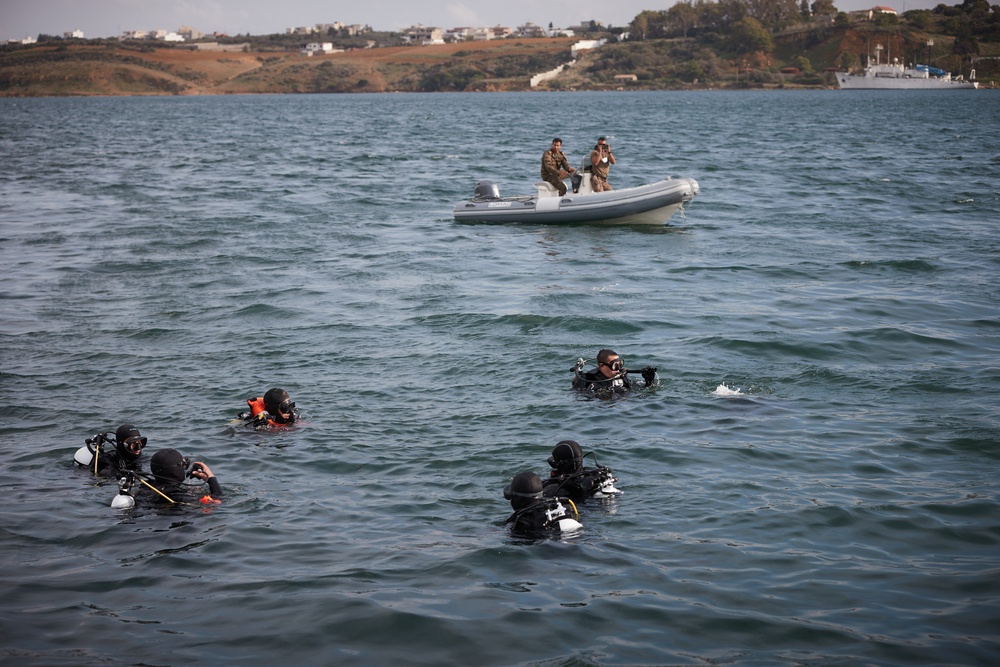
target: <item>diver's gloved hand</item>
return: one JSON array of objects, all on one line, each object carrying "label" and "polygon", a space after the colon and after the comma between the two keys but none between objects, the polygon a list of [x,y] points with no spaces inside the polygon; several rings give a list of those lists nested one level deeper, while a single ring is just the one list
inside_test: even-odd
[{"label": "diver's gloved hand", "polygon": [[647,386],[650,386],[655,380],[657,368],[655,367],[647,366],[641,369],[641,374]]}]

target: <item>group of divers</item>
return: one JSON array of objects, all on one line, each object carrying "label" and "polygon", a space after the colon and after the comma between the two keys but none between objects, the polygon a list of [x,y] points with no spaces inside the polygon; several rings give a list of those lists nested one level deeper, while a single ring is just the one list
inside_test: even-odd
[{"label": "group of divers", "polygon": [[[149,458],[149,473],[143,471],[141,458],[148,439],[132,424],[121,424],[114,433],[102,432],[92,436],[74,453],[74,462],[98,476],[117,480],[118,492],[110,505],[116,509],[132,509],[138,502],[177,505],[219,504],[224,492],[212,469],[204,461],[192,461],[174,448],[160,449]],[[506,521],[514,533],[526,536],[567,533],[581,529],[578,505],[589,499],[610,498],[622,493],[615,485],[618,480],[610,468],[599,464],[593,452],[585,453],[575,440],[561,440],[553,449],[548,459],[550,474],[544,480],[531,469],[516,473],[504,490],[504,498],[509,501],[513,512]],[[573,368],[572,387],[601,399],[630,393],[637,386],[620,356],[610,348],[598,351],[594,369],[581,357]],[[275,386],[264,394],[247,400],[248,410],[238,414],[236,421],[244,427],[255,430],[282,430],[295,426],[300,413],[286,390]],[[656,367],[646,366],[639,371],[647,388],[656,382]],[[585,457],[593,457],[594,467],[584,466]]]}]

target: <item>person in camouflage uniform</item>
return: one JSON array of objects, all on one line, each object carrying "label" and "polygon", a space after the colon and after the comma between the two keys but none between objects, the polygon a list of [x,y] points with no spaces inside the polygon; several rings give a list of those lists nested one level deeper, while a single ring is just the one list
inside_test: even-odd
[{"label": "person in camouflage uniform", "polygon": [[552,142],[551,148],[543,153],[541,164],[541,176],[542,180],[551,184],[558,190],[560,196],[566,195],[567,189],[562,180],[575,171],[569,164],[565,155],[562,151],[562,142],[560,138],[555,138]]},{"label": "person in camouflage uniform", "polygon": [[598,140],[597,144],[592,152],[590,157],[591,165],[591,186],[593,192],[613,191],[607,180],[610,166],[616,163],[610,147],[606,142],[606,138],[602,136]]}]

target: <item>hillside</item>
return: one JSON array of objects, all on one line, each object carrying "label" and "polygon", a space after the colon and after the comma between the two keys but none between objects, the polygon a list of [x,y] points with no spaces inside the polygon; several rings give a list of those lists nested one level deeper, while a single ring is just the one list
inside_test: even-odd
[{"label": "hillside", "polygon": [[[307,56],[298,51],[253,50],[213,51],[174,47],[135,46],[119,42],[0,47],[0,96],[157,95],[528,90],[530,77],[571,61],[572,38],[500,40],[429,46],[398,46]],[[767,51],[732,51],[724,41],[679,37],[610,43],[598,49],[583,52],[580,59],[559,76],[539,86],[544,90],[674,89],[794,87],[835,87],[832,70],[858,67],[874,42],[886,42],[890,52],[912,60],[933,39],[937,54],[927,52],[932,64],[968,75],[968,60],[951,55],[954,38],[901,25],[886,33],[870,26],[827,27],[802,26],[774,35]],[[977,64],[981,86],[997,85],[999,58]]]},{"label": "hillside", "polygon": [[300,52],[204,51],[176,48],[132,48],[120,45],[92,45],[48,46],[0,50],[0,96],[219,94],[369,92],[467,90],[521,90],[527,88],[529,77],[570,60],[571,38],[510,40],[419,47],[411,46],[366,49],[308,57]]}]

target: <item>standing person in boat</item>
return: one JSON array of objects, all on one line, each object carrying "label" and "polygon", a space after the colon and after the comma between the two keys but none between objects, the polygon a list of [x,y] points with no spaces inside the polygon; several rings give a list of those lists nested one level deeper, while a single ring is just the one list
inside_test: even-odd
[{"label": "standing person in boat", "polygon": [[275,387],[270,389],[261,397],[255,397],[247,400],[250,412],[243,412],[238,415],[248,425],[256,429],[271,427],[287,427],[292,425],[298,417],[295,403],[290,397],[287,391],[282,388]]},{"label": "standing person in boat", "polygon": [[591,170],[591,186],[594,193],[614,190],[607,180],[609,172],[610,165],[614,165],[616,161],[612,153],[610,146],[607,142],[605,136],[600,136],[590,156]]},{"label": "standing person in boat", "polygon": [[559,196],[566,195],[567,189],[563,179],[576,172],[570,165],[562,149],[562,140],[558,137],[553,139],[550,150],[544,151],[541,162],[541,176],[542,180],[551,184],[558,190]]},{"label": "standing person in boat", "polygon": [[[588,390],[597,393],[621,393],[631,391],[634,387],[634,381],[628,376],[629,372],[619,354],[613,350],[605,348],[599,351],[596,358],[597,368],[591,371],[583,371],[583,359],[579,360],[577,366],[573,369],[574,375],[572,386],[576,389]],[[657,369],[647,365],[640,371],[647,388],[655,382]]]}]

